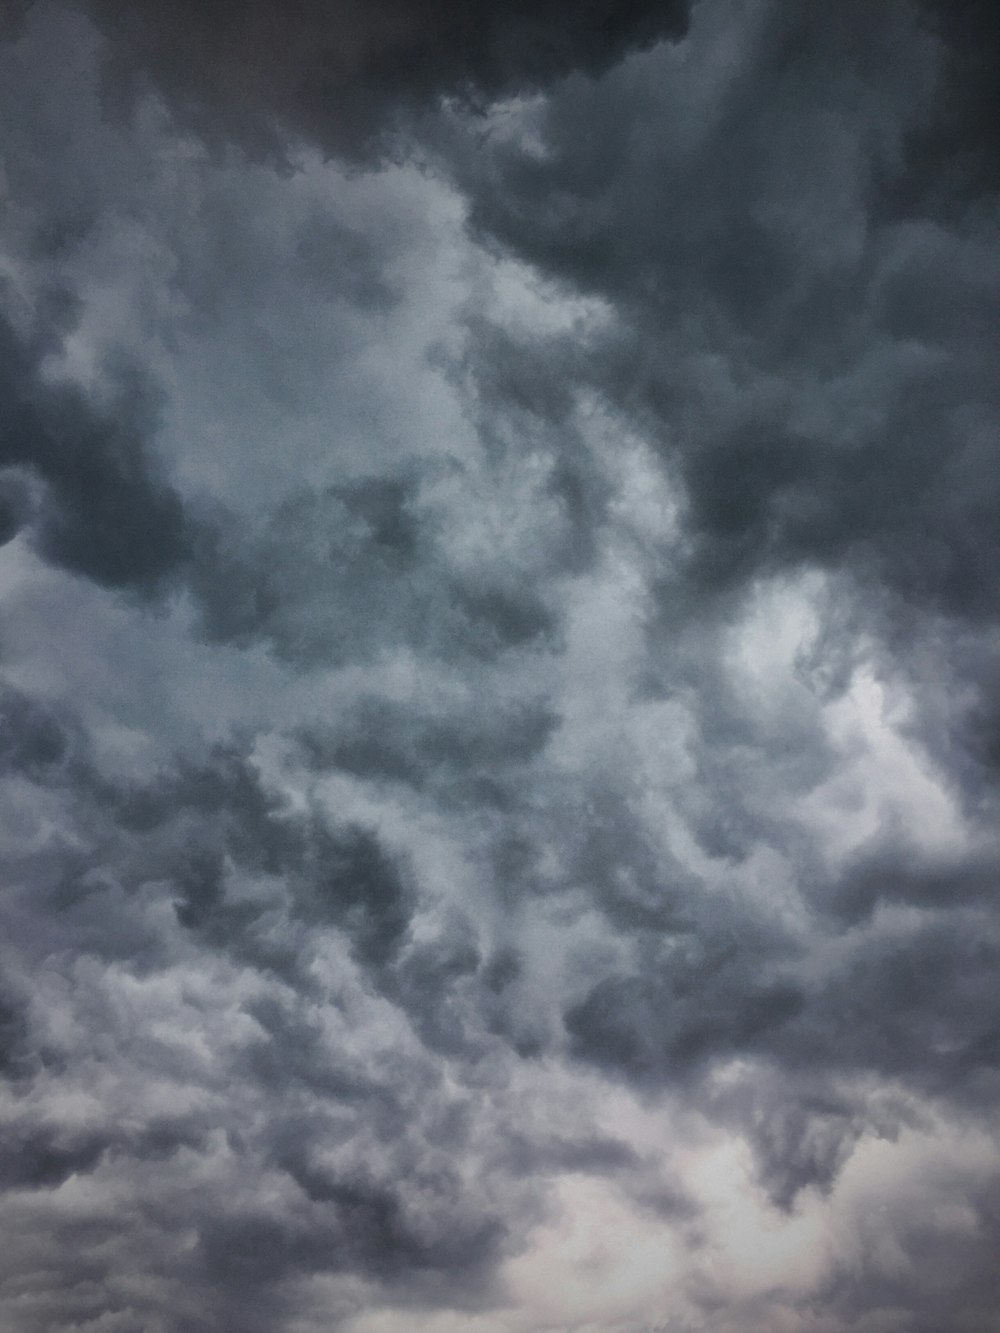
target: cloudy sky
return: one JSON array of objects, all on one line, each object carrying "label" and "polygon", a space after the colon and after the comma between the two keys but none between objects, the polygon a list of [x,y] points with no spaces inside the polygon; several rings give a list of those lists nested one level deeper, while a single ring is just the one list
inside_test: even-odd
[{"label": "cloudy sky", "polygon": [[0,1328],[15,1333],[992,1333],[1000,1332],[1000,913],[1000,144],[992,95],[999,23],[991,0],[244,0],[5,0],[0,7]]}]

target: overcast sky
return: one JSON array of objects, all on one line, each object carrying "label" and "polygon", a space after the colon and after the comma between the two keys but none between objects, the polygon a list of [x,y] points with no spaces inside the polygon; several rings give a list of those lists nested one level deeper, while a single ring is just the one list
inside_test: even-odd
[{"label": "overcast sky", "polygon": [[995,4],[947,0],[3,0],[0,25],[0,1328],[21,1333],[1000,1333],[1000,236]]}]

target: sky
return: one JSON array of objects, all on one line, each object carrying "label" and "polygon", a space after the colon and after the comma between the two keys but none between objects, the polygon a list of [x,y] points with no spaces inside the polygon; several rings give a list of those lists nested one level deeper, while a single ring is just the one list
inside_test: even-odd
[{"label": "sky", "polygon": [[3,0],[0,35],[0,1328],[17,1333],[1000,1333],[1000,455],[1000,150],[994,84],[1000,23],[991,0],[244,0]]}]

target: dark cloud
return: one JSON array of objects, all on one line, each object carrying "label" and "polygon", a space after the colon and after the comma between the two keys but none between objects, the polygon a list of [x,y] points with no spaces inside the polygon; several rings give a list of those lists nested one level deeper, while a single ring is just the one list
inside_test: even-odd
[{"label": "dark cloud", "polygon": [[[421,1007],[445,1004],[442,960],[420,962],[427,946],[412,948],[397,980],[391,978],[417,905],[411,875],[370,830],[354,825],[332,828],[318,811],[302,816],[268,793],[245,754],[230,746],[198,764],[183,761],[148,785],[124,787],[82,768],[68,786],[60,762],[68,744],[45,710],[13,695],[5,712],[16,723],[8,773],[62,797],[62,868],[36,861],[16,867],[23,887],[7,898],[23,958],[33,953],[43,971],[60,955],[76,959],[67,983],[79,1021],[107,1023],[102,1059],[126,1080],[141,1067],[182,1083],[192,1079],[210,1099],[240,1085],[247,1101],[225,1128],[243,1180],[276,1174],[293,1189],[292,1202],[222,1204],[212,1189],[159,1202],[152,1211],[136,1198],[132,1223],[150,1237],[193,1227],[197,1243],[181,1259],[165,1252],[162,1271],[192,1287],[195,1313],[178,1310],[170,1328],[204,1327],[205,1318],[240,1319],[250,1328],[278,1327],[296,1304],[295,1283],[305,1275],[346,1273],[404,1289],[414,1282],[478,1300],[507,1241],[503,1208],[480,1191],[471,1192],[448,1161],[474,1128],[462,1094],[447,1091],[427,1053],[387,1028],[380,1058],[364,1046],[348,1055],[349,1006],[358,1018],[378,990],[413,1008],[413,1022],[422,1021]],[[216,1112],[203,1105],[172,1122],[154,1107],[134,1106],[121,1125],[109,1111],[83,1129],[66,1116],[45,1124],[28,1117],[7,1128],[0,1169],[5,1190],[57,1190],[74,1176],[87,1176],[96,1191],[115,1178],[183,1172],[185,1160],[210,1159]],[[235,976],[256,977],[252,993],[235,1005],[242,1033],[213,1072],[200,1068],[170,1016],[181,996],[167,989],[161,1018],[135,1022],[114,1009],[117,971],[155,989],[193,948],[201,958],[229,959]],[[4,1072],[19,1087],[40,1089],[43,1076],[36,1062],[24,1063],[31,1046],[24,1007],[13,999],[3,1009]],[[115,1309],[114,1283],[101,1259],[93,1270],[94,1297],[74,1296],[71,1281],[55,1322]],[[73,1063],[84,1088],[90,1081],[89,1052],[76,1064],[63,1035],[52,1035],[49,1065]],[[331,956],[342,974],[342,999],[330,995],[314,969]],[[347,1160],[330,1160],[323,1144],[348,1146]]]},{"label": "dark cloud", "polygon": [[893,182],[887,191],[887,206],[906,212],[952,214],[973,199],[994,196],[1000,184],[1000,149],[990,111],[996,55],[1000,47],[1000,33],[995,8],[982,0],[963,0],[951,5],[934,0],[918,0],[917,16],[943,45],[943,67],[933,116],[913,131],[907,146],[906,171],[901,182]]},{"label": "dark cloud", "polygon": [[685,0],[575,6],[553,0],[534,5],[493,3],[420,5],[404,0],[326,5],[307,0],[288,9],[265,3],[168,6],[157,3],[136,3],[126,12],[97,0],[88,7],[110,43],[112,63],[107,79],[119,98],[144,77],[152,80],[181,120],[216,139],[231,134],[257,147],[281,149],[286,133],[316,139],[326,151],[356,153],[368,150],[398,115],[452,96],[474,102],[541,87],[576,70],[603,71],[630,49],[684,33],[689,12]]},{"label": "dark cloud", "polygon": [[932,859],[915,855],[911,848],[899,845],[890,836],[863,852],[834,884],[817,885],[816,902],[822,909],[833,912],[846,923],[853,924],[868,917],[884,904],[908,904],[922,909],[956,908],[989,902],[996,891],[997,873],[994,854],[981,858],[967,856],[935,863]]},{"label": "dark cloud", "polygon": [[204,634],[211,642],[266,643],[279,658],[303,664],[365,662],[395,643],[412,642],[430,654],[466,653],[475,658],[491,658],[509,649],[529,647],[555,630],[555,619],[542,594],[506,578],[451,568],[441,542],[440,519],[431,512],[418,513],[419,482],[379,477],[289,498],[269,517],[263,531],[253,531],[223,515],[204,527],[205,538],[191,574],[191,587],[201,611]]},{"label": "dark cloud", "polygon": [[995,1323],[997,1276],[991,1257],[997,1239],[996,1180],[980,1181],[972,1188],[968,1220],[964,1235],[943,1235],[919,1210],[906,1218],[901,1229],[900,1250],[903,1260],[895,1274],[871,1255],[862,1258],[862,1278],[838,1271],[824,1295],[825,1303],[849,1321],[868,1317],[869,1312],[903,1313],[916,1333],[928,1333],[937,1328],[976,1329],[989,1330]]},{"label": "dark cloud", "polygon": [[900,937],[874,941],[858,949],[844,973],[830,980],[814,1013],[805,1021],[800,1059],[809,1060],[809,1043],[824,1029],[829,1030],[842,1060],[895,1076],[905,1070],[905,1077],[945,1095],[987,1090],[996,1083],[998,1013],[989,982],[996,966],[997,943],[990,924],[974,914],[966,921],[956,912],[943,922],[921,923]]},{"label": "dark cloud", "polygon": [[8,991],[6,983],[0,993],[0,1073],[7,1079],[14,1079],[21,1073],[29,1073],[34,1063],[28,1007],[24,996]]},{"label": "dark cloud", "polygon": [[519,701],[511,708],[488,713],[475,706],[454,707],[443,715],[429,709],[424,712],[375,696],[363,699],[333,726],[304,729],[298,738],[307,764],[318,771],[338,768],[361,779],[408,783],[425,790],[432,786],[448,787],[450,800],[478,803],[490,798],[505,799],[501,773],[509,769],[519,772],[544,748],[558,721],[542,702]]},{"label": "dark cloud", "polygon": [[[744,57],[695,128],[684,96],[699,77],[710,80],[722,10],[701,13],[683,54],[640,57],[599,83],[574,80],[526,120],[542,151],[505,139],[460,167],[476,227],[554,277],[608,301],[618,317],[612,337],[589,358],[578,348],[570,374],[614,403],[626,421],[640,416],[685,488],[689,576],[702,596],[790,566],[849,567],[915,601],[978,618],[992,615],[996,497],[988,457],[997,411],[994,341],[984,336],[995,278],[995,229],[974,213],[945,227],[931,220],[869,223],[874,195],[907,172],[906,135],[935,117],[934,76],[943,100],[958,83],[946,49],[935,49],[906,6],[825,13],[814,7],[765,6],[747,30]],[[875,61],[891,74],[871,91]],[[598,135],[576,133],[580,122],[601,126]],[[522,383],[511,381],[506,393],[518,404]],[[557,424],[566,407],[542,409]],[[549,357],[566,359],[559,338]],[[491,356],[482,373],[495,381]]]},{"label": "dark cloud", "polygon": [[27,776],[34,780],[47,774],[64,760],[71,747],[70,730],[54,709],[45,707],[22,692],[7,688],[0,697],[0,716],[2,720],[3,736],[0,764],[3,771]]},{"label": "dark cloud", "polygon": [[369,1332],[472,1318],[494,1330],[671,1327],[747,1333],[783,1328],[989,1330],[995,1322],[997,1011],[997,428],[995,136],[982,122],[994,21],[987,6],[715,0],[683,5],[163,5],[24,4],[0,48],[5,213],[0,227],[0,852],[3,862],[0,1023],[3,1316],[14,1330]]},{"label": "dark cloud", "polygon": [[[295,924],[343,930],[362,965],[377,969],[398,951],[413,911],[413,893],[406,872],[382,846],[373,831],[349,824],[332,830],[320,814],[296,817],[269,795],[240,752],[221,748],[206,766],[185,768],[150,788],[121,793],[116,800],[127,834],[151,827],[160,834],[151,847],[164,857],[164,869],[177,895],[175,909],[179,924],[255,965],[297,971],[294,939],[273,936],[274,911],[287,913],[289,929]],[[245,874],[278,881],[278,890],[248,897],[238,881]]]},{"label": "dark cloud", "polygon": [[[106,586],[151,595],[177,574],[188,554],[188,537],[182,503],[167,481],[161,478],[145,444],[152,418],[145,388],[131,372],[115,373],[104,403],[45,369],[46,336],[20,337],[8,320],[0,321],[0,417],[0,466],[25,472],[42,483],[30,531],[43,557]],[[18,509],[9,511],[9,523],[30,507],[23,497],[31,491],[21,480]]]},{"label": "dark cloud", "polygon": [[[566,1023],[576,1055],[615,1068],[638,1080],[649,1078],[667,1080],[683,1076],[689,1065],[735,1050],[754,1052],[766,1038],[769,1031],[786,1023],[801,1011],[804,1000],[796,987],[786,984],[747,984],[725,978],[715,986],[682,980],[677,988],[652,986],[636,976],[601,981],[566,1015]],[[712,971],[714,960],[708,960],[705,970]]]},{"label": "dark cloud", "polygon": [[[853,1075],[876,1074],[942,1097],[978,1100],[995,1090],[998,1016],[990,994],[996,947],[989,918],[970,908],[966,918],[952,905],[946,914],[857,941],[846,962],[818,985],[806,986],[795,978],[794,955],[789,943],[753,941],[736,916],[718,918],[711,936],[703,925],[660,950],[643,972],[603,978],[566,1012],[565,1022],[574,1054],[640,1082],[678,1083],[696,1070],[731,1053],[776,1060],[780,1067],[798,1070],[834,1070]],[[799,1101],[797,1112],[805,1122],[822,1121],[825,1113]],[[844,1132],[832,1135],[831,1146],[838,1149]]]}]

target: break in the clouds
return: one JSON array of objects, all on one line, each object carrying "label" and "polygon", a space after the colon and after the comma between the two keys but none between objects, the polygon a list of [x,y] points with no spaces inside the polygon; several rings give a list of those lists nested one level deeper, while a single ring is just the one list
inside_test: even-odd
[{"label": "break in the clouds", "polygon": [[999,159],[990,92],[997,37],[992,5],[915,0],[827,5],[779,0],[569,4],[186,4],[29,1],[3,7],[0,52],[0,838],[4,863],[0,955],[0,1324],[13,1333],[653,1333],[999,1333],[1000,1159],[996,1134],[1000,1032],[1000,836]]}]

